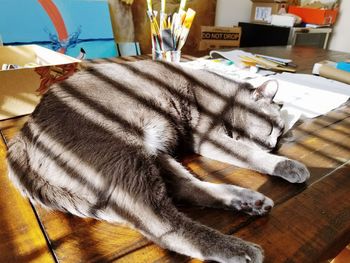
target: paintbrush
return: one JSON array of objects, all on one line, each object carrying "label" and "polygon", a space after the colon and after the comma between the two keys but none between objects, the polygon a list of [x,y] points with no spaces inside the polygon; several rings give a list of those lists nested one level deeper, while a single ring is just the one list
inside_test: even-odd
[{"label": "paintbrush", "polygon": [[152,7],[152,1],[151,0],[147,0],[147,7],[148,11],[152,12],[153,8]]},{"label": "paintbrush", "polygon": [[147,11],[148,16],[150,20],[151,26],[152,39],[154,40],[154,48],[161,51],[162,47],[160,32],[159,27],[156,19],[155,16],[156,13],[149,11]]},{"label": "paintbrush", "polygon": [[189,8],[186,13],[185,19],[181,29],[181,33],[178,41],[177,50],[181,50],[186,41],[195,16],[196,12],[192,9]]}]

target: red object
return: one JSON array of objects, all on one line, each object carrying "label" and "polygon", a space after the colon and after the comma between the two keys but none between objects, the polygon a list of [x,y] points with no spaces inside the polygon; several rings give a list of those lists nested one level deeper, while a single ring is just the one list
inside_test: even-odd
[{"label": "red object", "polygon": [[48,67],[47,66],[35,68],[35,72],[40,75],[40,77],[41,81],[40,86],[36,91],[37,93],[41,95],[45,93],[51,85],[55,84],[68,78],[74,74],[77,70],[78,64],[76,63],[70,63],[72,64],[67,64]]},{"label": "red object", "polygon": [[303,22],[305,23],[323,25],[334,24],[336,20],[338,13],[338,9],[323,9],[307,8],[296,6],[289,6],[288,11],[289,13],[294,14],[302,18]]},{"label": "red object", "polygon": [[[64,20],[59,10],[55,4],[52,0],[38,0],[49,16],[54,25],[55,28],[58,34],[58,37],[60,41],[64,41],[68,39],[68,33],[65,25]],[[60,48],[62,49],[58,50],[61,53],[65,53],[66,50],[64,48]]]}]

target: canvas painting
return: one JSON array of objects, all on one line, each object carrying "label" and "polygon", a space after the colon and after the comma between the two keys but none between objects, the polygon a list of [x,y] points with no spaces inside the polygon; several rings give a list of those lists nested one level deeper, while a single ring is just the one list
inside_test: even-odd
[{"label": "canvas painting", "polygon": [[68,55],[75,57],[79,56],[82,47],[85,52],[87,58],[100,58],[115,57],[117,54],[113,34],[107,0],[1,0],[0,17],[0,34],[5,45],[37,44]]}]

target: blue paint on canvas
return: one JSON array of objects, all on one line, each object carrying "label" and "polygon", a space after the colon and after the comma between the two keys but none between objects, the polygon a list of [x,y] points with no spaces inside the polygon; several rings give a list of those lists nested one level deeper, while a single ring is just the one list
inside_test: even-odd
[{"label": "blue paint on canvas", "polygon": [[117,54],[110,19],[108,5],[107,1],[99,0],[51,0],[57,8],[64,21],[64,24],[68,34],[68,39],[60,40],[55,27],[49,16],[41,4],[36,0],[0,0],[1,4],[0,13],[0,31],[4,44],[30,44],[34,43],[56,50],[64,51],[67,55],[75,57],[79,54],[81,48],[85,49],[88,58],[96,58],[115,57]]},{"label": "blue paint on canvas", "polygon": [[36,0],[0,0],[0,33],[5,44],[6,43],[22,42],[29,43],[39,41],[49,41],[49,35],[43,30],[46,26],[50,31],[55,32],[55,29],[46,12]]}]

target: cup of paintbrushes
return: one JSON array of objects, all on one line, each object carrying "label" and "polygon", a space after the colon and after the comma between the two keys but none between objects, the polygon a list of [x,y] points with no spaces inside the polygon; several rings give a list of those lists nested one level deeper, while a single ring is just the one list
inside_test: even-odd
[{"label": "cup of paintbrushes", "polygon": [[162,49],[153,49],[152,51],[152,55],[154,60],[165,60],[169,62],[180,62],[181,56],[181,50],[176,50],[175,47],[174,38],[170,28],[168,27],[163,27],[161,31],[161,35]]},{"label": "cup of paintbrushes", "polygon": [[173,33],[171,29],[170,16],[169,18],[166,14],[162,14],[161,24],[160,31],[160,40],[161,46],[160,44],[161,49],[153,48],[152,52],[152,56],[154,60],[165,60],[169,62],[180,62],[181,55],[181,51],[180,50],[176,50],[176,46],[175,46]]},{"label": "cup of paintbrushes", "polygon": [[147,0],[148,8],[147,14],[150,20],[152,40],[152,58],[155,60],[165,60],[169,62],[180,62],[181,56],[181,50],[185,43],[196,12],[189,8],[186,12],[184,9],[186,4],[186,0],[181,0],[179,11],[174,13],[170,16],[166,14],[165,10],[165,6],[166,0],[161,0],[161,7],[159,19],[159,26],[156,18],[158,13],[152,9],[152,0]]},{"label": "cup of paintbrushes", "polygon": [[170,62],[174,62],[176,63],[180,62],[181,56],[181,51],[179,50],[172,50],[166,51],[153,49],[152,52],[152,59],[155,60],[162,60]]}]

